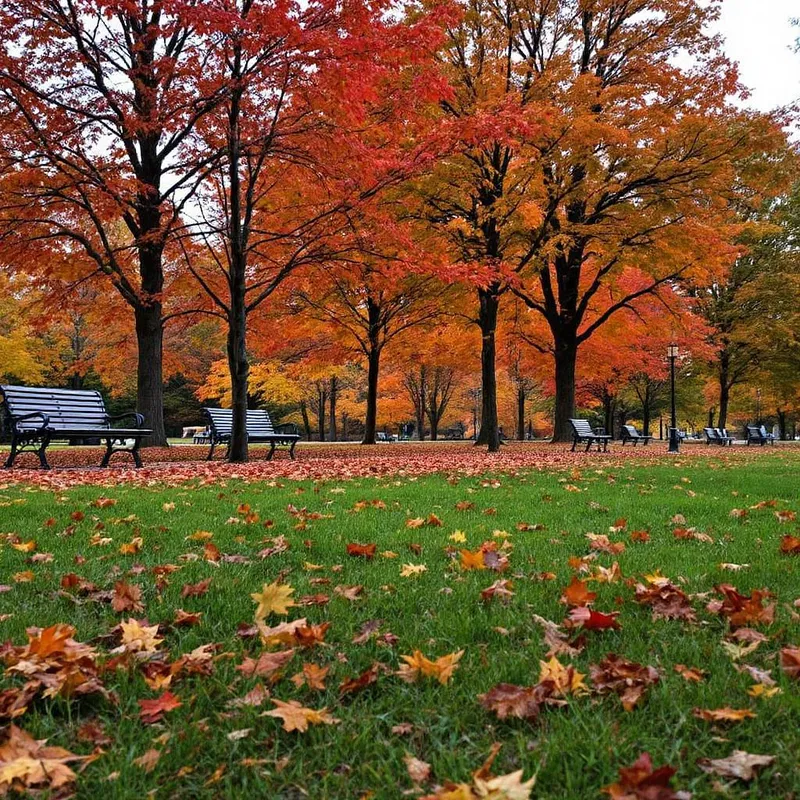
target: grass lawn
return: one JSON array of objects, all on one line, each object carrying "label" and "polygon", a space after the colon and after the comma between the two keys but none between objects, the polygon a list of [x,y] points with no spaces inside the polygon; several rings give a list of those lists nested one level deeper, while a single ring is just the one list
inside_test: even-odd
[{"label": "grass lawn", "polygon": [[[643,752],[678,769],[673,784],[696,797],[799,798],[800,682],[781,671],[780,648],[800,645],[800,557],[780,554],[782,536],[799,534],[793,519],[782,524],[775,512],[800,511],[797,452],[761,453],[741,463],[694,458],[641,464],[601,464],[560,472],[452,478],[440,475],[319,482],[242,482],[229,478],[212,485],[80,487],[55,491],[24,484],[0,488],[0,585],[0,640],[23,646],[27,627],[70,623],[76,640],[95,646],[100,663],[121,643],[117,624],[131,618],[159,624],[160,651],[169,663],[205,644],[218,645],[210,662],[178,671],[169,685],[153,689],[145,680],[146,661],[122,655],[99,675],[117,701],[94,694],[69,699],[37,697],[14,722],[35,737],[84,755],[101,746],[103,753],[78,774],[75,792],[81,797],[140,797],[391,798],[424,795],[449,780],[468,782],[498,741],[503,745],[491,771],[499,776],[522,768],[525,779],[536,776],[536,798],[594,798]],[[538,720],[500,719],[477,698],[500,682],[533,687],[548,648],[535,615],[561,624],[571,611],[559,598],[580,565],[569,559],[591,555],[581,579],[618,563],[623,579],[588,582],[598,612],[618,612],[619,630],[586,630],[584,650],[557,658],[586,675],[611,652],[657,669],[661,677],[629,712],[615,693],[567,695],[565,706],[542,706]],[[265,651],[258,637],[238,636],[238,625],[252,626],[256,606],[250,595],[275,580],[291,586],[300,605],[266,618],[267,626],[306,617],[311,624],[330,623],[323,644],[296,652],[280,673],[250,678],[236,667]],[[775,622],[749,625],[767,635],[751,653],[737,653],[730,620],[705,608],[725,582],[746,594],[765,588],[774,593]],[[652,619],[652,609],[634,602],[634,583],[658,571],[689,595],[697,620]],[[428,677],[410,684],[394,673],[415,649],[432,659],[463,650],[461,661],[446,685]],[[776,757],[749,782],[704,773],[697,759],[723,759],[736,750]],[[287,732],[270,712],[273,698],[329,711],[340,723]],[[499,545],[510,561],[505,572],[461,568],[459,549],[475,551],[487,540]],[[154,724],[143,724],[138,701],[157,699],[167,688],[182,704]],[[140,588],[143,611],[113,611],[109,593],[119,580]],[[756,717],[721,724],[697,718],[693,709],[750,709]],[[747,692],[757,681],[737,664],[768,670],[780,693],[757,698]],[[340,699],[339,685],[375,664],[381,664],[375,684]],[[294,685],[304,663],[329,668],[322,690]],[[417,791],[403,760],[408,753],[432,765],[430,776]],[[480,591],[501,579],[511,580],[513,596],[482,601]],[[270,691],[259,706],[230,705],[260,684]],[[374,560],[347,555],[348,543],[376,544]],[[177,608],[202,614],[199,623],[186,627],[173,624]],[[690,682],[675,671],[677,663],[707,671],[703,680]],[[592,531],[626,547],[615,554],[585,536]],[[182,597],[182,587],[211,578],[207,594]],[[377,632],[358,645],[351,640],[373,619]],[[22,687],[24,678],[5,672],[2,689]],[[434,514],[442,523],[408,527],[407,522]],[[401,576],[404,564],[426,565],[418,575]],[[336,587],[364,587],[353,601]],[[289,549],[260,557],[265,549],[279,550],[284,536]],[[82,589],[69,572],[97,586]],[[731,516],[731,509],[750,509],[745,516]]]}]

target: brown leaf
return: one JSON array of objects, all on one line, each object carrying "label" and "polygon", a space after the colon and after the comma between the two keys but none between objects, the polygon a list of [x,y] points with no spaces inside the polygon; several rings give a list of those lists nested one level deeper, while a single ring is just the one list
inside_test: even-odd
[{"label": "brown leaf", "polygon": [[141,602],[141,590],[139,586],[128,584],[124,581],[119,581],[115,583],[112,601],[112,607],[114,611],[118,613],[126,611],[140,612],[144,610],[144,606]]},{"label": "brown leaf", "polygon": [[138,701],[140,708],[140,718],[144,724],[153,724],[162,720],[164,714],[176,709],[183,705],[175,695],[166,690],[159,698],[152,700],[147,699]]},{"label": "brown leaf", "polygon": [[688,795],[676,793],[671,786],[671,780],[676,770],[668,766],[664,766],[653,770],[650,754],[644,751],[630,767],[620,768],[618,782],[604,788],[603,792],[609,794],[613,800],[678,800]]},{"label": "brown leaf", "polygon": [[289,650],[274,652],[262,652],[257,659],[246,657],[242,663],[235,668],[247,677],[257,676],[260,677],[268,677],[285,666],[291,660],[295,652],[294,648]]},{"label": "brown leaf", "polygon": [[775,760],[774,756],[752,754],[735,749],[731,756],[721,759],[699,759],[697,763],[703,771],[727,778],[733,778],[748,781],[753,779],[759,769],[770,764]]}]

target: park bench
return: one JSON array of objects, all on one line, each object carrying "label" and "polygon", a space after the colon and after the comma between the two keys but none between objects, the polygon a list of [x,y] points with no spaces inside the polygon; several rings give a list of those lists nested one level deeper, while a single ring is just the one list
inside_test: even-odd
[{"label": "park bench", "polygon": [[603,451],[606,451],[608,442],[612,437],[604,433],[599,433],[591,428],[587,420],[581,419],[570,419],[569,421],[573,429],[573,438],[572,451],[574,451],[578,443],[586,442],[586,452],[588,452],[593,444],[597,444],[599,450],[602,445]]},{"label": "park bench", "polygon": [[706,436],[706,444],[715,444],[721,446],[732,445],[735,438],[728,436],[726,428],[722,430],[715,428],[707,427],[703,429]]},{"label": "park bench", "polygon": [[767,432],[766,428],[764,426],[746,425],[747,437],[747,443],[748,447],[752,443],[757,443],[762,446],[766,444],[774,445],[775,438],[773,434]]},{"label": "park bench", "polygon": [[640,441],[646,446],[653,437],[654,436],[640,434],[633,425],[622,425],[621,442],[623,446],[629,441],[632,442],[634,447]]},{"label": "park bench", "polygon": [[[278,446],[289,446],[289,455],[293,460],[295,446],[300,437],[294,424],[289,424],[274,426],[268,412],[263,409],[248,409],[247,414],[247,435],[249,443],[267,443],[271,445],[267,460],[271,460]],[[202,409],[209,420],[209,433],[210,449],[206,460],[211,460],[216,446],[220,444],[227,444],[229,453],[232,435],[233,415],[232,409],[210,408]]]},{"label": "park bench", "polygon": [[[145,418],[135,411],[113,416],[107,413],[102,396],[96,391],[2,385],[0,391],[6,411],[7,426],[11,436],[11,450],[4,466],[11,469],[18,454],[23,451],[36,451],[43,469],[50,469],[45,452],[52,441],[78,442],[91,439],[98,439],[106,442],[106,450],[100,465],[106,467],[115,452],[129,452],[137,468],[142,466],[139,449],[142,438],[151,434],[151,430],[143,428]],[[131,418],[136,427],[128,428],[112,427],[112,423]]]},{"label": "park bench", "polygon": [[444,433],[444,438],[447,440],[464,440],[466,431],[464,424],[460,422],[446,429]]}]

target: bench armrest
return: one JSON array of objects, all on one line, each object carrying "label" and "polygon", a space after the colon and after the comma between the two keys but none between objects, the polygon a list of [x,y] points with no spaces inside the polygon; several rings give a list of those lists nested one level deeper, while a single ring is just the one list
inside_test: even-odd
[{"label": "bench armrest", "polygon": [[41,428],[44,429],[49,425],[50,420],[49,415],[43,412],[33,412],[28,414],[13,416],[11,418],[14,423],[38,418],[42,420]]},{"label": "bench armrest", "polygon": [[118,421],[129,418],[135,420],[135,426],[138,428],[142,428],[144,424],[145,419],[143,415],[137,412],[128,412],[118,415],[108,415],[107,418],[108,422]]},{"label": "bench armrest", "polygon": [[296,423],[285,423],[273,427],[275,432],[279,434],[284,434],[299,435],[298,429]]}]

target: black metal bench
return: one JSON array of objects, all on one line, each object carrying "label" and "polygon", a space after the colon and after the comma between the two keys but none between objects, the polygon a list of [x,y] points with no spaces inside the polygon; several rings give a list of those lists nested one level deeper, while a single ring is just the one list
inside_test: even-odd
[{"label": "black metal bench", "polygon": [[732,445],[734,441],[734,438],[727,435],[727,430],[707,427],[703,429],[706,436],[706,444],[715,444],[721,446]]},{"label": "black metal bench", "polygon": [[[249,443],[269,443],[271,447],[266,460],[271,460],[277,446],[289,446],[289,456],[294,460],[294,449],[301,436],[296,431],[296,425],[289,423],[284,425],[274,426],[268,412],[262,409],[248,409],[247,414],[247,435]],[[233,413],[231,409],[211,408],[202,409],[209,419],[209,433],[210,449],[206,460],[211,460],[216,446],[220,444],[227,444],[229,453],[232,435]]]},{"label": "black metal bench", "polygon": [[597,444],[599,451],[602,445],[603,452],[606,452],[608,442],[612,437],[604,432],[600,433],[592,429],[587,420],[580,419],[570,419],[569,421],[573,429],[573,438],[572,451],[574,451],[578,443],[586,443],[586,452],[588,452],[593,444]]},{"label": "black metal bench", "polygon": [[646,446],[653,437],[654,436],[640,434],[633,425],[622,425],[621,442],[623,447],[627,441],[632,441],[634,448],[638,442],[642,442]]},{"label": "black metal bench", "polygon": [[767,432],[766,428],[763,426],[746,425],[747,439],[747,443],[748,447],[752,443],[756,443],[762,446],[766,444],[774,445],[775,438],[773,434]]},{"label": "black metal bench", "polygon": [[447,440],[463,440],[465,437],[466,429],[463,423],[459,422],[444,431],[444,438]]},{"label": "black metal bench", "polygon": [[[139,449],[142,438],[151,434],[151,430],[143,428],[144,418],[138,411],[112,416],[107,413],[102,396],[96,391],[2,385],[0,391],[6,411],[7,426],[11,436],[11,450],[4,466],[11,469],[18,454],[23,451],[36,451],[43,469],[50,469],[45,453],[46,449],[52,441],[66,441],[73,442],[90,439],[98,439],[106,442],[106,450],[100,465],[106,468],[112,455],[117,452],[129,452],[137,468],[142,466]],[[112,427],[112,422],[133,418],[135,427],[131,428]],[[133,439],[133,446],[126,444]]]}]

